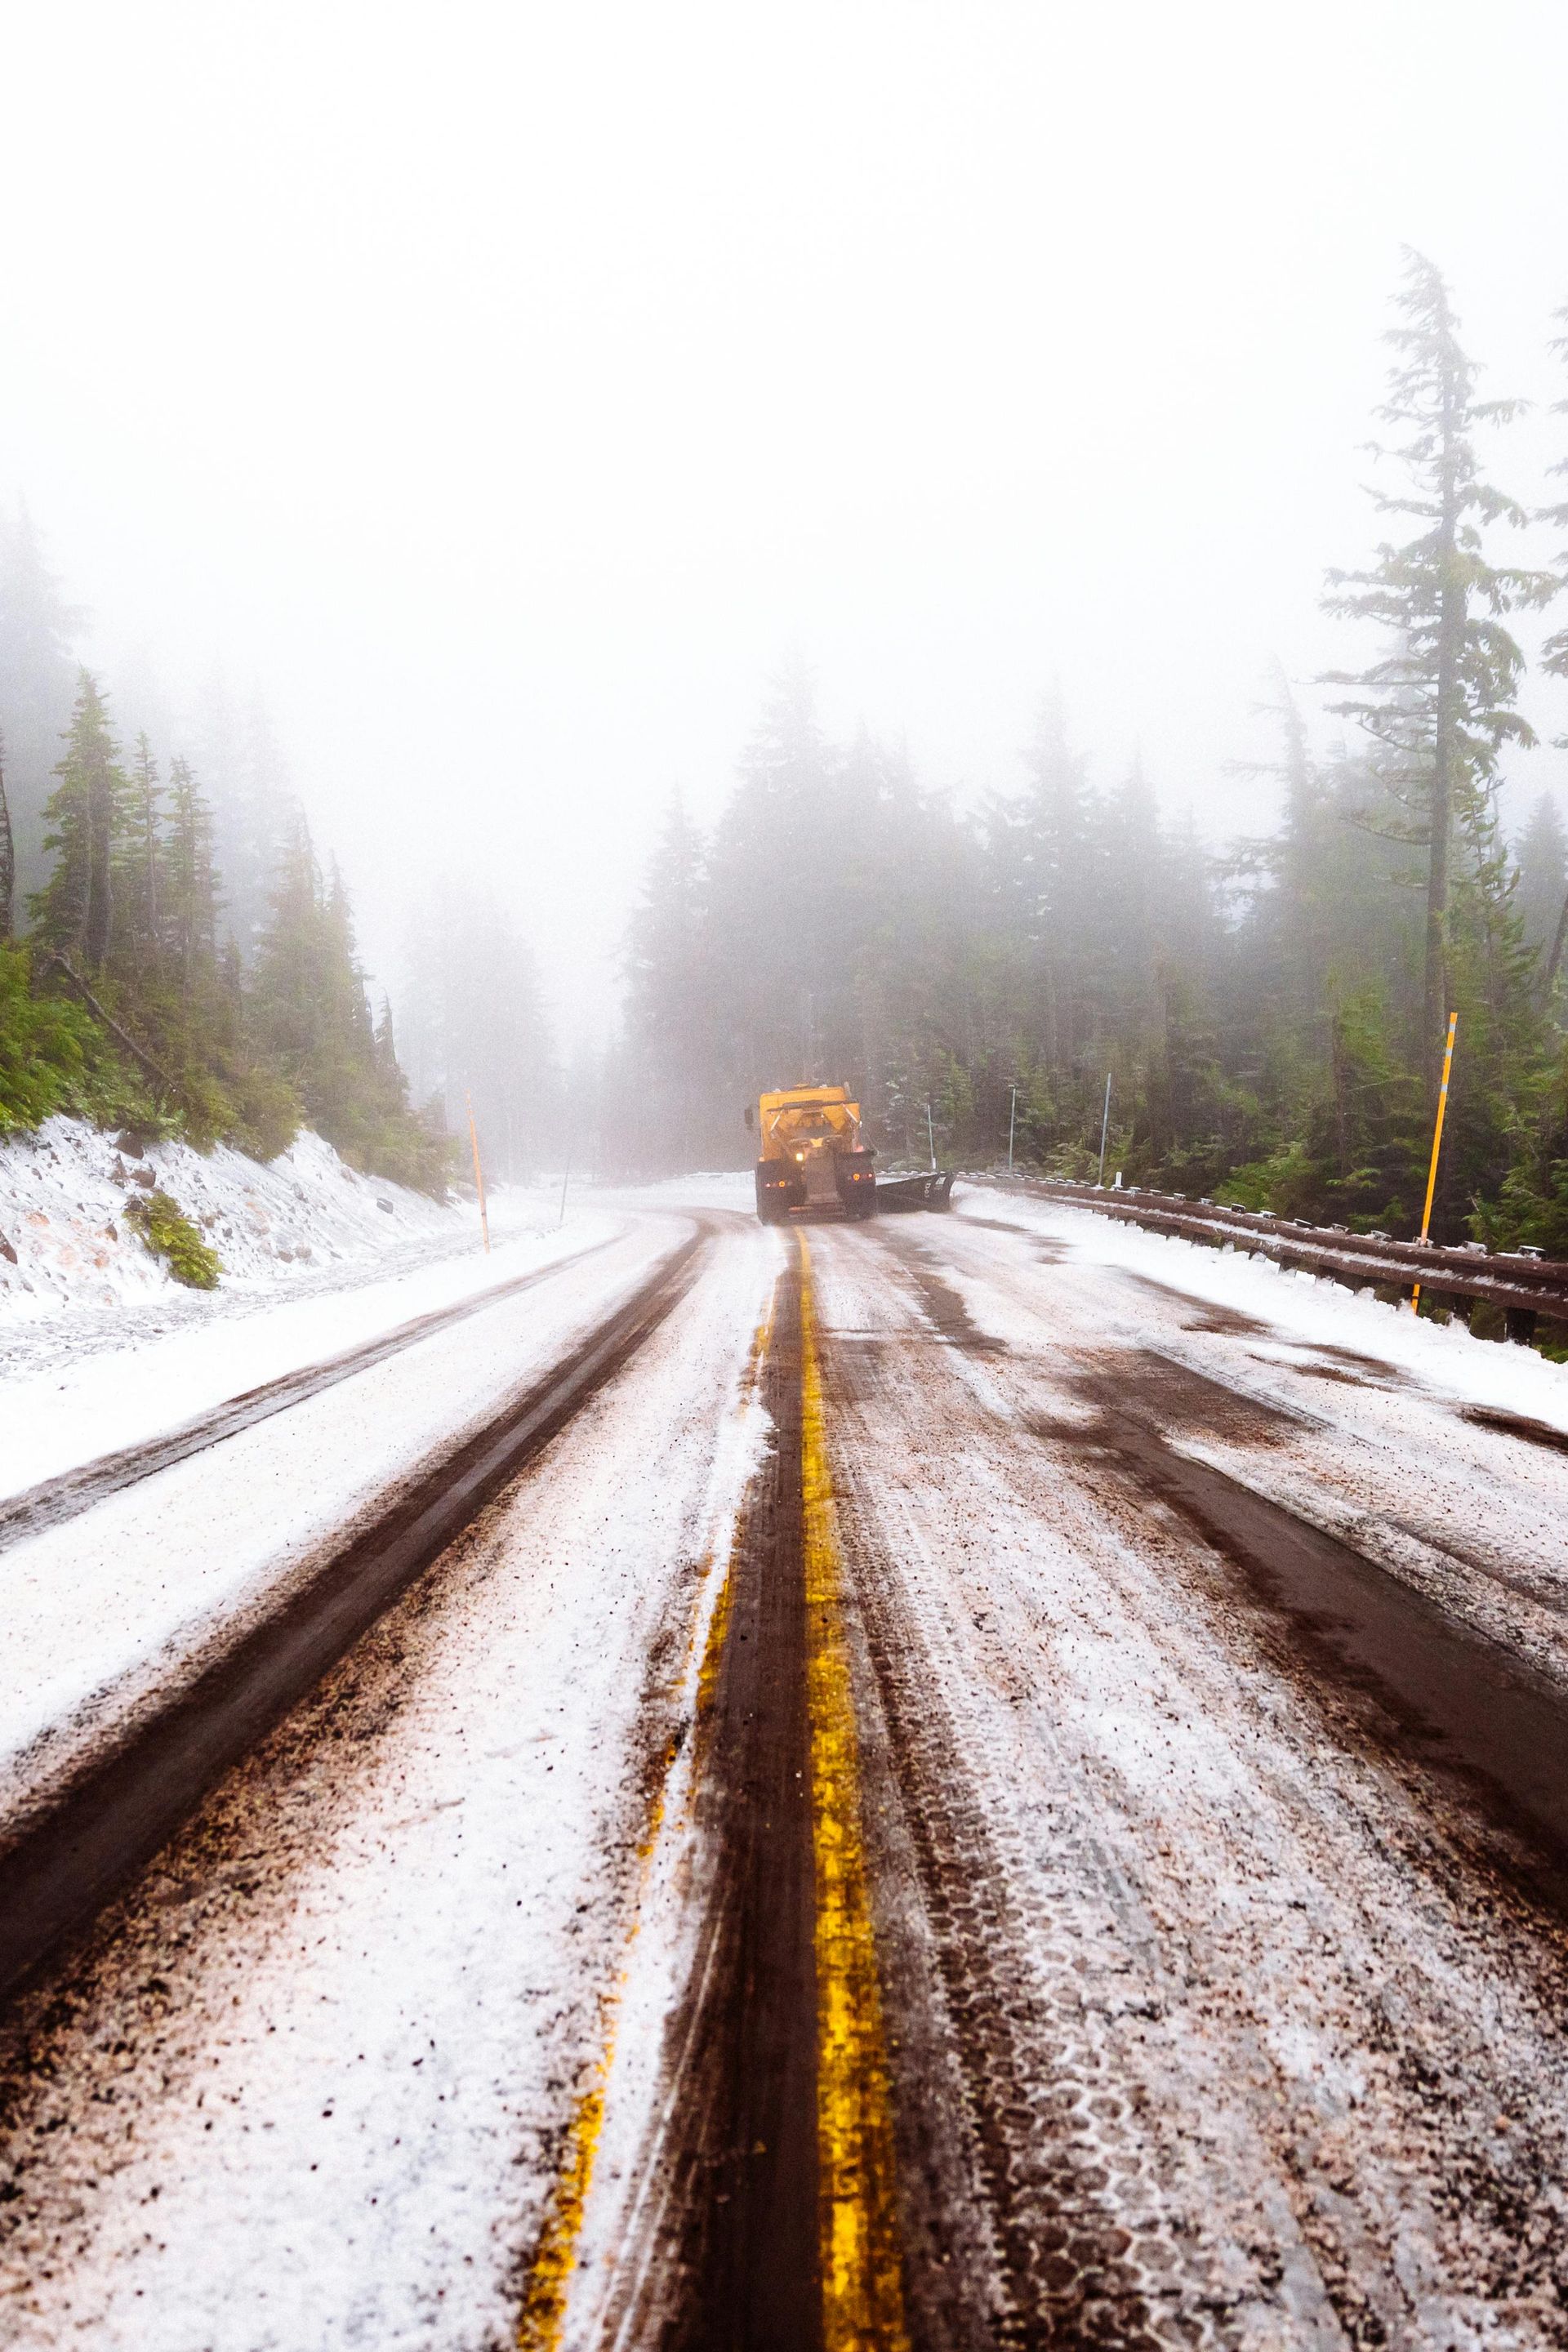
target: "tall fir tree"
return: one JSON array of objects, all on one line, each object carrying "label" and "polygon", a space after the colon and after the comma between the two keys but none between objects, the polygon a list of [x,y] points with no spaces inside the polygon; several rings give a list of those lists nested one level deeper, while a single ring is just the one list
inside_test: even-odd
[{"label": "tall fir tree", "polygon": [[[1542,649],[1545,669],[1558,677],[1568,678],[1568,626],[1553,632]],[[1568,500],[1544,508],[1541,519],[1562,530],[1568,530]],[[1554,583],[1555,593],[1568,593],[1568,546],[1564,548],[1557,559],[1559,567]],[[1568,332],[1552,341],[1551,350],[1568,363]],[[1568,456],[1557,461],[1550,470],[1553,477],[1568,478]],[[1568,416],[1568,397],[1552,404],[1552,414]],[[1568,729],[1557,740],[1558,748],[1568,749]],[[1568,306],[1555,315],[1568,328]]]},{"label": "tall fir tree", "polygon": [[178,756],[171,762],[166,822],[162,842],[158,881],[161,942],[172,962],[180,995],[188,1005],[207,985],[216,963],[219,887],[214,859],[214,826],[211,806],[188,761]]},{"label": "tall fir tree", "polygon": [[1324,681],[1353,689],[1332,709],[1354,719],[1377,746],[1377,778],[1395,807],[1391,831],[1426,850],[1423,995],[1418,1058],[1435,1106],[1447,1007],[1451,856],[1456,823],[1483,825],[1503,745],[1532,743],[1533,732],[1515,706],[1524,656],[1500,618],[1516,607],[1546,601],[1552,576],[1487,561],[1482,530],[1500,520],[1521,527],[1530,519],[1521,504],[1482,479],[1473,440],[1478,426],[1511,418],[1517,403],[1476,399],[1477,369],[1462,348],[1447,284],[1427,258],[1410,250],[1397,306],[1403,320],[1384,337],[1397,355],[1380,418],[1397,436],[1373,452],[1394,462],[1404,478],[1396,491],[1373,493],[1379,511],[1415,520],[1417,535],[1399,544],[1383,542],[1370,571],[1330,572],[1327,608],[1339,616],[1374,624],[1388,640],[1385,652],[1363,671],[1332,671]]},{"label": "tall fir tree", "polygon": [[0,733],[0,945],[8,942],[13,934],[16,877],[15,842],[5,778],[5,747],[4,736]]},{"label": "tall fir tree", "polygon": [[112,873],[123,817],[126,783],[105,700],[95,678],[85,669],[80,671],[64,759],[57,764],[58,787],[46,806],[45,850],[55,853],[55,870],[31,901],[36,928],[42,943],[82,961],[90,972],[101,970],[109,951],[112,915]]},{"label": "tall fir tree", "polygon": [[308,825],[302,816],[290,831],[274,877],[268,921],[258,940],[254,982],[253,1019],[267,1046],[306,1097],[305,1079],[319,1048],[326,994],[322,971],[321,878]]},{"label": "tall fir tree", "polygon": [[[561,1100],[536,968],[528,943],[505,908],[488,893],[443,877],[422,892],[409,919],[402,1028],[414,1093],[446,1131],[466,1133],[467,1103],[471,1099],[487,1169],[519,1181],[542,1164],[546,1152],[571,1145],[561,1130]],[[644,1095],[656,1077],[652,1062],[644,1066],[641,1082]]]},{"label": "tall fir tree", "polygon": [[266,703],[258,690],[252,694],[234,732],[234,778],[227,827],[232,874],[228,882],[230,918],[244,957],[248,961],[266,917],[271,880],[298,807],[286,764]]},{"label": "tall fir tree", "polygon": [[115,890],[114,925],[117,956],[132,972],[144,973],[158,962],[163,943],[159,883],[164,852],[162,837],[162,807],[163,790],[149,738],[144,731],[138,736],[125,787]]},{"label": "tall fir tree", "polygon": [[1099,813],[1087,782],[1087,762],[1070,745],[1059,687],[1042,703],[1024,760],[1030,782],[1008,849],[1021,885],[1021,914],[1032,979],[1044,1009],[1046,1051],[1051,1062],[1064,1070],[1073,1067],[1082,1042],[1081,1003],[1084,952],[1094,928],[1092,844]]},{"label": "tall fir tree", "polygon": [[1526,940],[1540,958],[1542,972],[1555,940],[1568,891],[1568,837],[1554,796],[1543,792],[1538,796],[1518,844],[1517,859],[1519,877],[1517,901]]},{"label": "tall fir tree", "polygon": [[25,505],[19,504],[8,514],[0,514],[0,709],[8,742],[8,792],[15,847],[15,886],[19,904],[26,904],[47,882],[48,859],[43,846],[45,806],[51,794],[60,738],[68,725],[78,673],[72,646],[85,615],[67,600],[47,563],[40,537]]},{"label": "tall fir tree", "polygon": [[804,664],[794,660],[778,675],[738,765],[737,784],[711,845],[716,917],[711,931],[716,996],[730,1094],[739,1103],[759,1068],[802,1076],[802,1063],[821,1050],[821,984],[833,974],[832,944],[843,936],[841,907],[846,837],[828,749],[816,718],[812,679]]}]

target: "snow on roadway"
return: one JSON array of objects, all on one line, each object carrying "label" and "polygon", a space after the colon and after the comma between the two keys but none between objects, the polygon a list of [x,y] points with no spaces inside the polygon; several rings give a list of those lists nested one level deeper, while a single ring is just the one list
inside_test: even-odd
[{"label": "snow on roadway", "polygon": [[[655,1212],[640,1218],[617,1217],[500,1252],[489,1263],[501,1276],[549,1260],[566,1239],[575,1252],[546,1280],[400,1352],[0,1553],[0,1611],[8,1630],[0,1675],[0,1820],[27,1806],[153,1695],[195,1672],[213,1648],[275,1603],[409,1481],[498,1415],[507,1397],[529,1388],[605,1318],[690,1231],[689,1220]],[[378,1328],[402,1322],[436,1290],[471,1284],[469,1261],[459,1268],[418,1274],[341,1300],[283,1310],[278,1359],[298,1358],[301,1325],[310,1345],[338,1345],[363,1315]],[[249,1323],[188,1338],[198,1361],[182,1402],[190,1403],[196,1376],[237,1377]],[[140,1373],[155,1349],[131,1360]],[[583,1250],[595,1232],[604,1245]]]},{"label": "snow on roadway", "polygon": [[5,2342],[23,2348],[83,2339],[109,2352],[286,2352],[363,2343],[392,2352],[510,2343],[521,2276],[564,2128],[607,2050],[605,2003],[637,1930],[642,1990],[621,2023],[616,2117],[600,2158],[611,2169],[630,2155],[686,1945],[680,1859],[692,1835],[676,1764],[651,1868],[638,1860],[665,1759],[692,1717],[696,1659],[763,1429],[746,1364],[781,1254],[777,1237],[738,1223],[715,1247],[695,1287],[628,1367],[248,1765],[100,1934],[91,1987],[35,2026],[63,2037],[60,2071],[28,2074],[10,2147],[23,2158],[1,2293]]},{"label": "snow on roadway", "polygon": [[[992,1984],[1011,1985],[1017,2077],[1001,2126],[1083,2162],[1127,2239],[1126,2262],[1193,2339],[1273,2350],[1375,2340],[1468,2348],[1557,2344],[1551,2250],[1566,2230],[1565,1956],[1503,1885],[1477,1872],[1462,1808],[1367,1737],[1359,1697],[1270,1647],[1218,1556],[1108,1465],[1093,1441],[1096,1368],[1167,1422],[1172,1444],[1296,1509],[1337,1512],[1363,1549],[1399,1538],[1394,1570],[1560,1672],[1568,1591],[1568,1459],[1462,1415],[1468,1403],[1564,1425],[1558,1369],[1322,1286],[1068,1211],[971,1191],[956,1214],[814,1235],[835,1447],[856,1574],[913,1696],[903,1738],[955,1755],[981,1847],[954,1853],[986,1916]],[[510,2340],[523,2261],[574,2104],[599,2081],[635,1926],[602,2167],[628,2175],[690,1936],[689,1819],[679,1783],[696,1649],[762,1430],[744,1358],[784,1243],[740,1216],[720,1234],[696,1287],[640,1355],[225,1790],[98,1932],[87,1977],[33,2016],[9,2144],[21,2161],[3,2326],[28,2352],[75,2335],[122,2352],[281,2352],[363,2342],[463,2352]],[[54,1626],[8,1694],[21,1720],[39,1674],[56,1678],[36,1720],[106,1675],[124,1701],[160,1625],[174,1657],[271,1584],[457,1414],[535,1360],[681,1230],[680,1199],[744,1211],[747,1178],[591,1197],[624,1238],[515,1301],[162,1477],[33,1543],[32,1606],[0,1583],[8,1624]],[[678,1774],[652,1866],[637,1860],[663,1757]],[[1181,1419],[1187,1393],[1237,1400],[1238,1414]],[[240,1559],[207,1558],[234,1496]],[[952,1776],[925,1782],[936,1839]],[[889,1802],[912,1802],[888,1737]],[[920,1891],[891,1885],[883,1904],[907,1917]]]},{"label": "snow on roadway", "polygon": [[440,1257],[389,1273],[373,1264],[352,1288],[337,1287],[282,1299],[246,1295],[243,1314],[224,1296],[224,1309],[130,1346],[107,1344],[107,1335],[67,1362],[10,1372],[0,1381],[0,1500],[81,1465],[163,1433],[228,1400],[379,1338],[430,1312],[459,1303],[529,1271],[580,1255],[626,1229],[626,1218],[582,1209],[558,1228],[552,1218],[530,1224],[536,1200],[510,1201],[502,1194],[504,1216],[487,1257],[475,1233],[442,1228]]},{"label": "snow on roadway", "polygon": [[[1568,1462],[1559,1454],[1457,1422],[1448,1398],[1402,1380],[1363,1390],[1312,1373],[1348,1368],[1299,1335],[1293,1381],[1327,1402],[1323,1426],[1292,1428],[1245,1402],[1279,1381],[1300,1298],[1321,1333],[1343,1332],[1298,1286],[1268,1278],[1231,1303],[1282,1302],[1272,1328],[1204,1314],[1202,1289],[1229,1276],[1206,1252],[1123,1253],[1120,1276],[1103,1263],[1097,1220],[1052,1218],[1048,1248],[964,1218],[883,1228],[893,1268],[845,1233],[813,1240],[837,1460],[867,1617],[907,1706],[892,1791],[939,1843],[944,1801],[980,1829],[954,1855],[1007,1987],[1015,2096],[999,2095],[998,2133],[1037,2137],[1011,2164],[1016,2181],[1058,2163],[1122,2237],[1121,2263],[1177,2340],[1274,2348],[1378,2342],[1432,2348],[1561,2346],[1568,2289],[1560,2257],[1568,2237],[1568,1949],[1561,1927],[1497,1874],[1463,1793],[1430,1773],[1420,1738],[1375,1719],[1354,1679],[1281,1636],[1228,1560],[1116,1459],[1100,1415],[1106,1399],[1146,1412],[1187,1444],[1184,1417],[1213,1401],[1231,1432],[1228,1467],[1245,1484],[1295,1448],[1315,1464],[1374,1463],[1377,1504],[1393,1518],[1416,1509],[1453,1432],[1470,1451],[1468,1523],[1497,1511],[1503,1544],[1544,1526],[1553,1540],[1559,1610],[1568,1552]],[[1356,1437],[1354,1412],[1375,1423],[1399,1401],[1407,1423],[1375,1455]],[[921,1787],[900,1777],[926,1748],[960,1762]],[[961,2041],[985,2010],[985,1975],[952,2031]],[[883,1702],[869,1677],[860,1694],[869,1720]]]},{"label": "snow on roadway", "polygon": [[[1041,1286],[1079,1349],[1155,1349],[1161,1360],[1222,1381],[1284,1417],[1268,1445],[1227,1443],[1223,1432],[1174,1430],[1174,1444],[1357,1550],[1568,1688],[1568,1453],[1551,1435],[1568,1429],[1568,1370],[1521,1347],[1476,1339],[1458,1323],[1440,1326],[1325,1280],[1283,1275],[1269,1263],[1142,1233],[1088,1213],[1007,1200],[1002,1215],[990,1216],[996,1194],[967,1192],[960,1232],[971,1237],[946,1275],[979,1322],[1007,1343],[1037,1345]],[[988,1227],[1000,1223],[1064,1252],[1060,1263],[1024,1278],[1005,1261],[1000,1284],[987,1277]]]},{"label": "snow on roadway", "polygon": [[1530,1349],[1479,1339],[1458,1322],[1442,1325],[1376,1298],[1370,1287],[1358,1293],[1305,1272],[1288,1273],[1271,1261],[1229,1244],[1220,1248],[1151,1232],[1087,1211],[990,1187],[956,1186],[953,1210],[972,1221],[995,1221],[1069,1243],[1080,1265],[1113,1268],[1180,1287],[1193,1297],[1276,1325],[1294,1338],[1359,1348],[1458,1398],[1538,1417],[1568,1433],[1568,1365],[1553,1364]]}]

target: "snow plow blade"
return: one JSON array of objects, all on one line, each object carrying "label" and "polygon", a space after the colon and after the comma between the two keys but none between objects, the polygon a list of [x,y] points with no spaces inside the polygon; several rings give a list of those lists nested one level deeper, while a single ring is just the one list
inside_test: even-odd
[{"label": "snow plow blade", "polygon": [[905,1176],[879,1177],[876,1189],[877,1211],[948,1210],[954,1176],[952,1171],[931,1171]]}]

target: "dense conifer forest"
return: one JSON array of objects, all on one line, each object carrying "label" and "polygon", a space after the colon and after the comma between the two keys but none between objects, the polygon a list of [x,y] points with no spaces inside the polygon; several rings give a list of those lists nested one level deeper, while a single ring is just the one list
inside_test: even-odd
[{"label": "dense conifer forest", "polygon": [[[1480,401],[1442,278],[1412,255],[1396,305],[1388,397],[1378,419],[1378,508],[1386,535],[1365,569],[1331,575],[1325,593],[1361,663],[1321,682],[1340,740],[1320,752],[1283,675],[1273,691],[1278,828],[1221,850],[1164,817],[1142,768],[1093,782],[1062,690],[1047,698],[1023,756],[1023,790],[961,814],[887,743],[825,740],[803,669],[782,677],[742,759],[736,790],[710,838],[671,803],[628,939],[628,1025],[608,1150],[629,1166],[732,1165],[742,1151],[741,1106],[759,1084],[840,1076],[854,1079],[885,1151],[924,1162],[930,1128],[949,1163],[994,1165],[1012,1129],[1019,1165],[1081,1176],[1097,1171],[1106,1076],[1111,1081],[1109,1165],[1126,1178],[1363,1229],[1410,1233],[1419,1217],[1447,1012],[1459,1014],[1458,1046],[1434,1234],[1532,1244],[1568,1257],[1568,1001],[1563,953],[1568,845],[1554,800],[1544,791],[1512,841],[1499,822],[1502,770],[1534,745],[1517,702],[1524,662],[1508,615],[1551,604],[1568,574],[1508,563],[1517,527],[1543,516],[1568,532],[1568,508],[1510,494],[1483,477],[1477,444],[1510,421],[1509,404]],[[1546,637],[1542,667],[1568,678],[1567,628]]]},{"label": "dense conifer forest", "polygon": [[[417,1050],[400,1060],[388,1002],[373,1006],[357,950],[350,896],[334,861],[323,862],[290,790],[263,709],[237,712],[219,691],[198,720],[202,756],[159,755],[144,731],[125,742],[100,678],[76,665],[69,647],[81,616],[62,600],[29,518],[20,510],[0,533],[0,1135],[34,1127],[58,1110],[272,1158],[308,1123],[354,1166],[435,1192],[460,1164],[451,1144],[471,1093],[498,1174],[519,1173],[540,1140],[539,1100],[551,1077],[537,984],[526,950],[494,908],[433,889],[415,927],[411,992]],[[416,1110],[405,1059],[424,1083]],[[531,1084],[526,1121],[515,1097]]]},{"label": "dense conifer forest", "polygon": [[[1140,763],[1098,777],[1075,731],[1069,678],[1043,699],[1016,790],[961,809],[885,741],[826,738],[802,665],[777,679],[711,833],[670,802],[626,936],[625,1027],[594,1076],[578,1070],[564,1119],[535,968],[515,922],[480,890],[431,880],[411,918],[403,1035],[369,999],[343,878],[310,840],[262,711],[209,710],[196,757],[124,739],[102,685],[70,656],[80,617],[62,599],[25,513],[0,538],[0,1131],[67,1108],[273,1154],[308,1120],[356,1165],[431,1188],[446,1181],[471,1097],[494,1171],[521,1176],[550,1150],[627,1175],[745,1161],[741,1107],[763,1084],[841,1076],[856,1084],[885,1154],[993,1165],[1011,1143],[1019,1166],[1084,1176],[1098,1167],[1106,1080],[1110,1082],[1108,1173],[1363,1229],[1411,1232],[1418,1219],[1447,1013],[1460,1035],[1433,1232],[1568,1251],[1568,836],[1549,789],[1505,835],[1499,793],[1536,745],[1518,702],[1526,666],[1510,616],[1550,608],[1568,583],[1568,549],[1545,570],[1508,561],[1521,525],[1568,520],[1548,485],[1494,485],[1479,451],[1505,442],[1511,404],[1482,400],[1439,272],[1413,254],[1397,299],[1387,397],[1376,421],[1376,504],[1384,533],[1368,564],[1329,575],[1324,601],[1345,622],[1346,667],[1312,684],[1335,731],[1321,748],[1282,669],[1271,686],[1273,830],[1221,846],[1167,816]],[[1547,622],[1538,657],[1546,678],[1568,680],[1568,632]]]}]

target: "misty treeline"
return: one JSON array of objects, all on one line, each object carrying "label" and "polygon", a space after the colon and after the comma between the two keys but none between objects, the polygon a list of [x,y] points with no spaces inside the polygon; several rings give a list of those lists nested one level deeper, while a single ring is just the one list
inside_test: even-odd
[{"label": "misty treeline", "polygon": [[305,1123],[321,1132],[353,1165],[434,1191],[461,1164],[450,1141],[471,1095],[500,1173],[518,1172],[540,1142],[537,1090],[522,1118],[519,1090],[551,1079],[537,983],[522,943],[489,903],[432,885],[411,919],[409,1011],[413,1049],[399,1050],[386,998],[372,1008],[348,892],[333,860],[321,860],[260,704],[238,711],[216,685],[196,720],[193,755],[160,751],[143,729],[126,740],[99,680],[71,655],[82,615],[64,602],[25,511],[0,529],[0,1131],[34,1127],[58,1109],[274,1157]]},{"label": "misty treeline", "polygon": [[[1544,514],[1568,530],[1568,505],[1533,509],[1483,478],[1475,443],[1511,409],[1479,400],[1441,277],[1412,255],[1399,299],[1388,397],[1379,419],[1386,538],[1365,570],[1331,575],[1326,594],[1364,661],[1328,682],[1343,740],[1317,751],[1282,675],[1272,691],[1278,828],[1218,852],[1163,814],[1141,766],[1093,782],[1059,696],[1047,700],[1022,758],[1022,789],[965,814],[915,776],[901,751],[868,736],[834,745],[819,730],[805,675],[784,676],[744,751],[736,788],[710,838],[670,806],[630,932],[626,1064],[610,1150],[628,1166],[733,1165],[743,1150],[742,1106],[761,1086],[843,1076],[857,1085],[884,1151],[923,1163],[931,1129],[944,1161],[994,1166],[1013,1139],[1018,1165],[1092,1178],[1098,1165],[1106,1078],[1112,1082],[1108,1166],[1125,1178],[1362,1228],[1410,1232],[1419,1220],[1447,1013],[1458,1013],[1458,1042],[1434,1232],[1535,1243],[1568,1256],[1568,1061],[1563,936],[1568,842],[1549,794],[1510,842],[1498,817],[1502,761],[1534,742],[1516,704],[1525,662],[1506,617],[1559,595],[1566,574],[1508,566],[1498,550],[1516,526]],[[1547,639],[1544,668],[1568,677],[1568,629]]]}]

